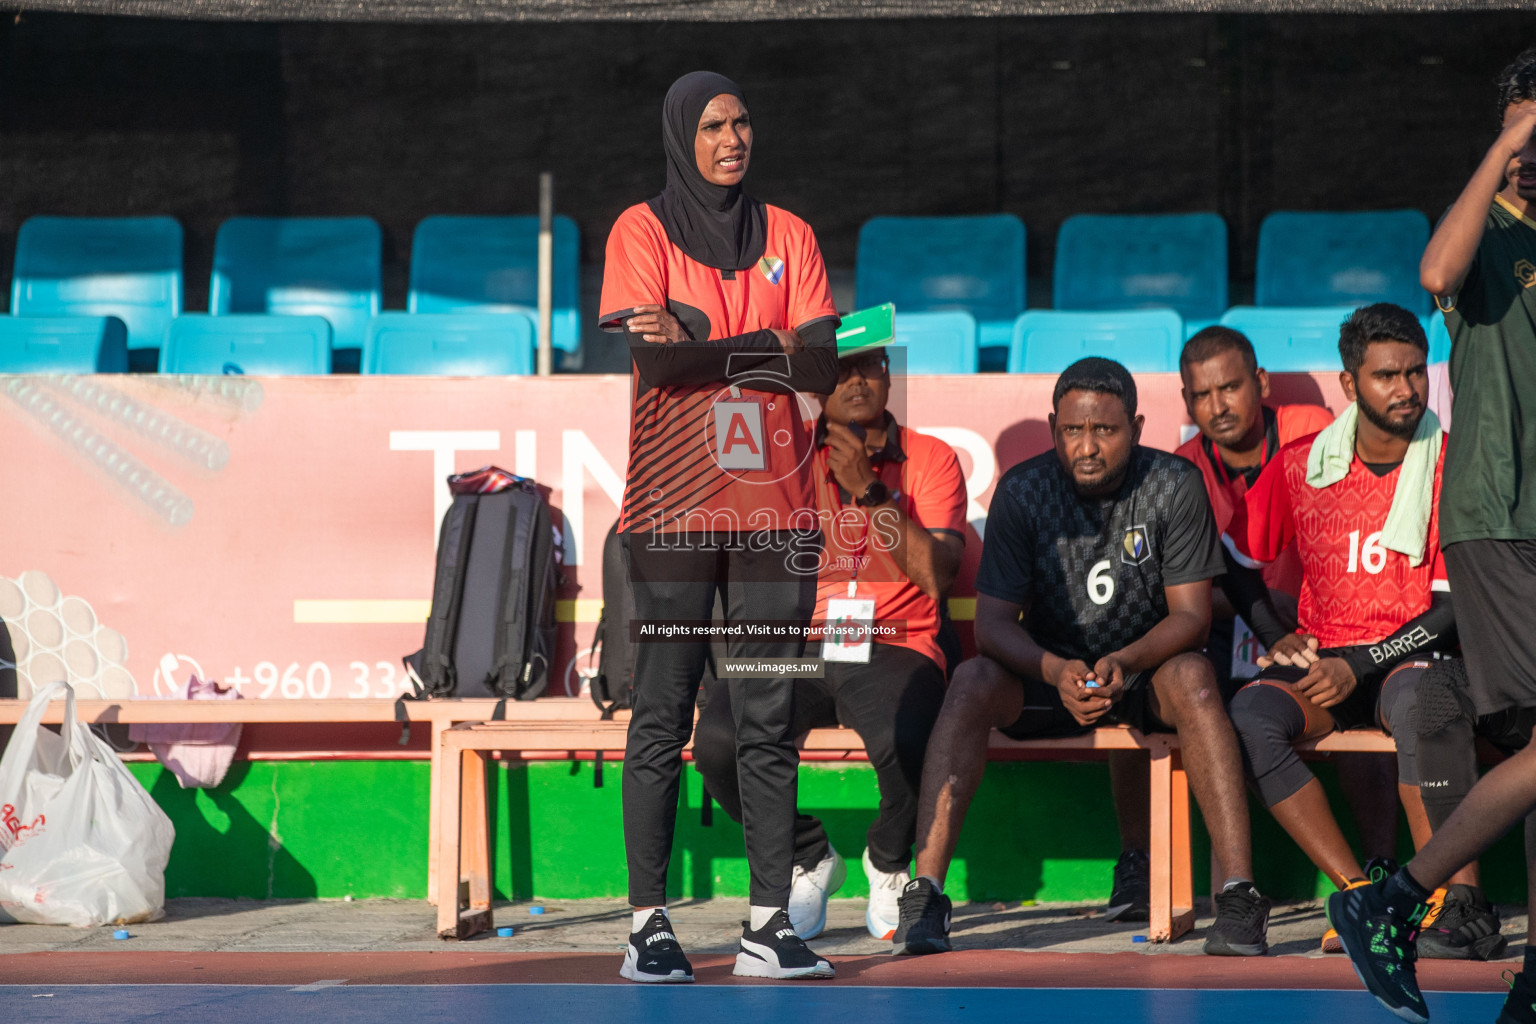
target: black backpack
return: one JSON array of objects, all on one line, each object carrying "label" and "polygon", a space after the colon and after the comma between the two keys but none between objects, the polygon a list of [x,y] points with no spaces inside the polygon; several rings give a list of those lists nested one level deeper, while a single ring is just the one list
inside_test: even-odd
[{"label": "black backpack", "polygon": [[404,659],[421,683],[419,697],[498,697],[529,701],[543,695],[549,683],[556,633],[556,597],[563,546],[535,482],[496,470],[516,483],[495,493],[456,493],[441,526],[431,608],[423,649]]},{"label": "black backpack", "polygon": [[636,652],[629,631],[635,612],[633,592],[630,585],[623,548],[623,536],[618,533],[616,521],[606,535],[603,548],[602,569],[603,609],[596,632],[595,653],[598,658],[598,671],[590,683],[590,694],[595,704],[602,710],[604,719],[611,719],[616,710],[631,707],[635,672]]}]

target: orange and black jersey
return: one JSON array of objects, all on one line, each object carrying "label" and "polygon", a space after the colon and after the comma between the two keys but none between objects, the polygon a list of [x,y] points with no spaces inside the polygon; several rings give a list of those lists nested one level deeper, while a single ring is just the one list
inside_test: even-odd
[{"label": "orange and black jersey", "polygon": [[[808,224],[784,210],[766,205],[766,248],[754,267],[725,272],[700,264],[671,243],[649,204],[637,204],[621,214],[607,241],[600,324],[604,330],[623,331],[623,320],[644,304],[662,305],[684,325],[690,341],[656,345],[628,334],[635,370],[629,462],[619,531],[739,531],[814,526],[816,505],[811,485],[811,426],[820,410],[808,395],[832,393],[838,380],[835,329],[839,323],[819,248]],[[794,329],[802,335],[804,352],[784,354],[771,329]]]}]

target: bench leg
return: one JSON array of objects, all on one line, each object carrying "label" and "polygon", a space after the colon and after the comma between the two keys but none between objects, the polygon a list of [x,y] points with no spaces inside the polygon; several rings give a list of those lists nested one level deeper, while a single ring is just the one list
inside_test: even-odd
[{"label": "bench leg", "polygon": [[458,938],[458,901],[457,896],[460,856],[462,796],[461,789],[462,749],[453,744],[451,733],[445,740],[436,794],[439,824],[437,831],[438,851],[435,874],[439,877],[439,892],[437,902],[437,931],[441,939]]},{"label": "bench leg", "polygon": [[431,721],[430,772],[429,791],[429,833],[427,899],[430,904],[436,904],[438,899],[438,867],[440,815],[440,791],[442,771],[441,754],[441,744],[445,723],[434,717]]},{"label": "bench leg", "polygon": [[486,758],[482,751],[466,750],[463,757],[463,777],[460,818],[462,839],[461,852],[461,874],[467,887],[467,906],[459,909],[457,938],[464,939],[492,928],[491,891],[488,842],[487,811]]},{"label": "bench leg", "polygon": [[1192,929],[1194,921],[1187,779],[1181,765],[1177,764],[1177,750],[1167,741],[1155,742],[1151,751],[1151,791],[1149,795],[1151,827],[1150,873],[1151,877],[1150,938],[1157,942],[1173,941]]}]

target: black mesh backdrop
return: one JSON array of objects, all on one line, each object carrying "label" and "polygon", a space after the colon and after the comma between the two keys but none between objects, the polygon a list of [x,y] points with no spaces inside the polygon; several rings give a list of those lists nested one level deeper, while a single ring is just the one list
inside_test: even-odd
[{"label": "black mesh backdrop", "polygon": [[74,13],[258,21],[321,21],[444,22],[686,21],[713,22],[866,18],[961,17],[996,17],[1133,13],[1383,13],[1529,9],[1528,0],[40,0],[26,9]]},{"label": "black mesh backdrop", "polygon": [[[214,229],[231,214],[370,214],[385,227],[387,308],[404,308],[411,228],[432,213],[534,213],[539,170],[555,172],[557,206],[581,226],[587,303],[594,306],[605,234],[618,212],[660,188],[659,100],[675,75],[702,65],[733,75],[747,89],[758,134],[749,185],[756,195],[800,213],[815,227],[832,268],[853,267],[858,226],[871,215],[1014,211],[1028,225],[1032,304],[1046,304],[1055,230],[1070,213],[1218,210],[1229,223],[1235,303],[1247,298],[1260,219],[1274,209],[1420,208],[1434,218],[1452,201],[1496,131],[1492,78],[1521,46],[1536,42],[1536,25],[1528,14],[1277,16],[1210,14],[820,22],[436,25],[219,23],[28,13],[0,19],[0,281],[8,281],[16,226],[29,214],[174,214],[187,229],[187,308],[205,309]],[[622,361],[591,336],[589,367],[622,368]]]}]

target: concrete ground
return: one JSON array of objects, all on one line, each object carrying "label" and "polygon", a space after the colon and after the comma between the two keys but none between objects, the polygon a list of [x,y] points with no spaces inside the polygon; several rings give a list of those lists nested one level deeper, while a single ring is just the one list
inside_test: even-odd
[{"label": "concrete ground", "polygon": [[[495,924],[516,929],[509,939],[486,934],[461,943],[443,942],[435,936],[435,909],[423,900],[356,900],[262,901],[186,898],[168,900],[164,920],[130,927],[131,939],[113,940],[113,928],[85,929],[30,925],[0,925],[0,958],[9,953],[134,950],[177,952],[357,952],[479,950],[490,952],[615,952],[622,950],[628,927],[628,909],[621,899],[551,901],[496,905]],[[1133,941],[1146,933],[1146,924],[1105,923],[1100,904],[1023,905],[1013,902],[964,904],[955,908],[952,933],[956,949],[1002,949],[1105,953],[1130,951],[1156,955],[1199,955],[1199,935],[1210,920],[1206,906],[1193,935],[1168,945]],[[690,953],[734,953],[746,907],[742,898],[684,901],[673,906],[672,915],[679,937]],[[1315,956],[1325,924],[1320,901],[1279,904],[1272,914],[1269,935],[1272,954]],[[811,946],[824,955],[855,956],[889,952],[889,943],[870,938],[863,925],[864,899],[831,900],[827,929]],[[1499,907],[1513,960],[1523,954],[1526,920],[1523,908]],[[530,914],[531,907],[543,907],[544,914]]]}]

